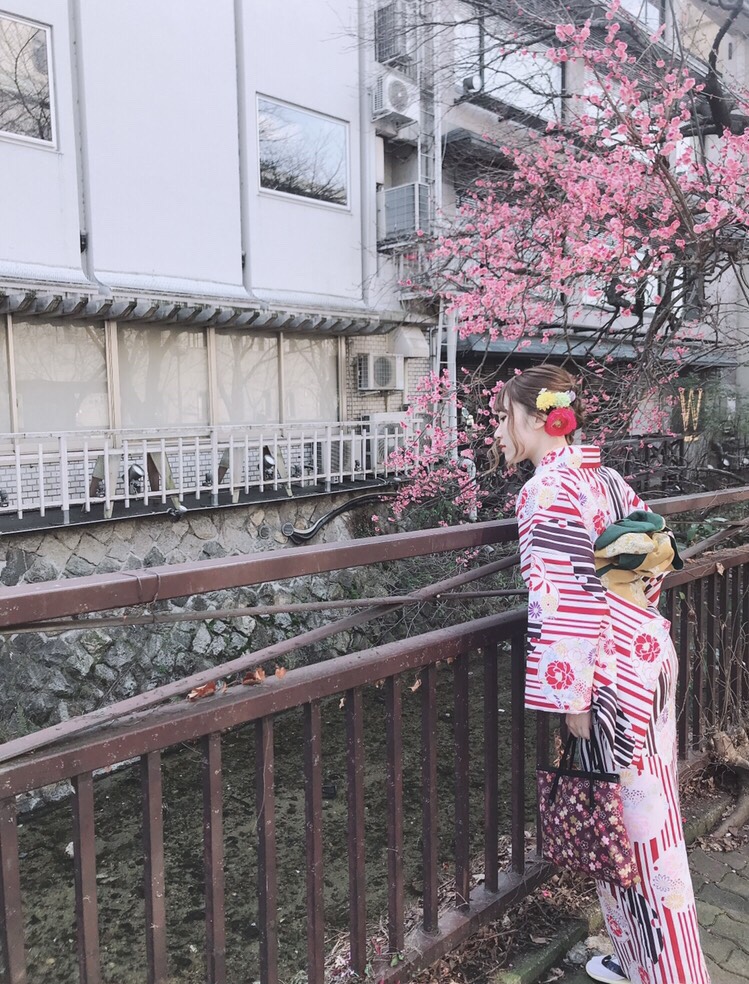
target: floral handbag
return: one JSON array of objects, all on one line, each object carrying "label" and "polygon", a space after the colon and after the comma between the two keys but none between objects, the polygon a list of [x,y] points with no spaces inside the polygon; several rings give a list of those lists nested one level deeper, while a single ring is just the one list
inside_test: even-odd
[{"label": "floral handbag", "polygon": [[589,875],[595,879],[628,888],[638,884],[640,880],[631,844],[623,822],[623,809],[619,775],[605,772],[598,741],[591,732],[591,771],[573,769],[577,738],[569,736],[558,768],[537,769],[538,799],[543,838],[543,854],[546,859],[565,869]]}]

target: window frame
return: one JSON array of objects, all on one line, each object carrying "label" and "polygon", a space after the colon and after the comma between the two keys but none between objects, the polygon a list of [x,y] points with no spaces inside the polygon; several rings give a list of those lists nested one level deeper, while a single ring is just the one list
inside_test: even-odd
[{"label": "window frame", "polygon": [[53,46],[53,26],[33,19],[8,13],[0,9],[0,18],[26,25],[45,32],[47,45],[47,70],[49,90],[50,118],[50,127],[51,135],[50,140],[19,134],[0,128],[0,140],[5,140],[22,145],[55,152],[59,150],[56,104],[55,68]]},{"label": "window frame", "polygon": [[[257,148],[256,156],[258,193],[264,196],[347,213],[352,213],[351,150],[350,121],[304,107],[294,103],[268,95],[262,92],[256,92],[256,112],[255,129]],[[260,126],[260,100],[279,105],[341,126],[343,130],[345,145],[346,204],[342,204],[265,187],[262,182]]]}]

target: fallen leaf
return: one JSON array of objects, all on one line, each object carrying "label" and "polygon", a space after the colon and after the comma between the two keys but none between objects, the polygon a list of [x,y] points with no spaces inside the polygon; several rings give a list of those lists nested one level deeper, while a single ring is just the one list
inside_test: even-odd
[{"label": "fallen leaf", "polygon": [[421,677],[418,677],[410,688],[412,692],[416,692],[420,687],[422,683]]},{"label": "fallen leaf", "polygon": [[222,684],[221,690],[220,692],[222,695],[226,693],[228,689],[228,685],[225,680]]},{"label": "fallen leaf", "polygon": [[564,976],[564,970],[559,967],[553,967],[549,972],[547,976],[543,981],[543,984],[551,984]]},{"label": "fallen leaf", "polygon": [[287,672],[286,668],[281,666],[277,666],[275,670],[275,676],[280,679],[284,677]]},{"label": "fallen leaf", "polygon": [[248,686],[259,684],[265,680],[266,676],[265,671],[260,667],[258,667],[250,672],[242,679],[242,684]]},{"label": "fallen leaf", "polygon": [[725,571],[725,567],[722,563],[718,562],[716,565],[716,570],[719,575],[723,575]]},{"label": "fallen leaf", "polygon": [[204,685],[198,687],[190,691],[187,696],[188,700],[192,701],[214,694],[216,690],[216,683],[212,681]]},{"label": "fallen leaf", "polygon": [[339,704],[339,709],[343,709],[345,705],[346,700],[345,695],[341,697]]},{"label": "fallen leaf", "polygon": [[535,944],[540,945],[546,944],[550,942],[549,938],[531,935],[530,938],[531,942]]}]

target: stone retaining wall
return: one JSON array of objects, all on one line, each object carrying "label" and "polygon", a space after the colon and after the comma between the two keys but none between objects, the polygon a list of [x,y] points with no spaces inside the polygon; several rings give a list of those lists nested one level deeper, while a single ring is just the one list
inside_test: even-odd
[{"label": "stone retaining wall", "polygon": [[[246,651],[255,651],[326,622],[331,616],[324,612],[295,617],[288,614],[138,627],[70,632],[54,635],[34,633],[0,637],[0,740],[38,729],[233,658]],[[285,522],[304,529],[345,499],[340,496],[189,513],[178,522],[159,516],[12,536],[0,548],[0,583],[7,586],[228,556],[280,548],[288,542],[280,530]],[[334,599],[360,593],[358,571],[341,572],[155,603],[148,611],[174,612]],[[346,632],[285,661],[285,665],[350,650],[353,639]],[[346,513],[323,528],[315,543],[351,538],[352,513]]]}]

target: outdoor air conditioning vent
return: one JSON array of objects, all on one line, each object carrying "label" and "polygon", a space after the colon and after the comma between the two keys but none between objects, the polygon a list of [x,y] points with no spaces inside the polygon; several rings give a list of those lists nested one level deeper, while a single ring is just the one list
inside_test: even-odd
[{"label": "outdoor air conditioning vent", "polygon": [[412,241],[419,231],[430,232],[430,190],[428,184],[415,182],[386,189],[378,194],[378,244],[391,244]]},{"label": "outdoor air conditioning vent", "polygon": [[382,75],[376,80],[372,93],[372,115],[374,120],[382,120],[390,122],[398,126],[402,126],[418,122],[420,102],[418,86],[396,73],[387,73]]},{"label": "outdoor air conditioning vent", "polygon": [[407,443],[408,435],[406,424],[409,418],[407,413],[374,413],[361,416],[361,420],[365,429],[366,463],[366,468],[378,470],[383,467],[394,452],[404,449]]},{"label": "outdoor air conditioning vent", "polygon": [[403,0],[391,0],[391,2],[380,5],[375,11],[374,24],[375,60],[384,65],[407,65],[413,61],[409,48],[408,14],[406,6]]},{"label": "outdoor air conditioning vent", "polygon": [[357,363],[357,382],[359,391],[386,390],[403,390],[404,386],[403,369],[403,356],[363,354],[358,356]]},{"label": "outdoor air conditioning vent", "polygon": [[[329,461],[326,457],[326,449],[322,442],[317,443],[317,474],[329,477],[334,482],[340,481],[340,474],[343,473],[344,478],[351,477],[352,472],[356,473],[362,471],[365,459],[365,451],[362,436],[347,435],[339,441],[334,435],[330,442],[330,452]],[[327,475],[328,463],[330,468],[330,476]]]}]

